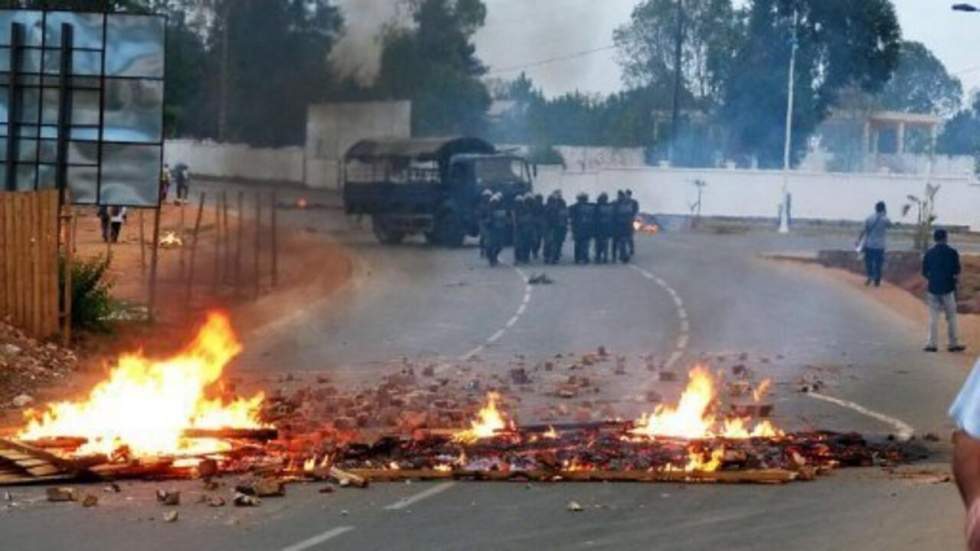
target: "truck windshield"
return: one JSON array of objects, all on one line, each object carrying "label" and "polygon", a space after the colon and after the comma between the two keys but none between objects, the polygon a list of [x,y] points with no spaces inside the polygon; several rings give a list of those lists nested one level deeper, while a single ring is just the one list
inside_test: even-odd
[{"label": "truck windshield", "polygon": [[481,185],[500,183],[528,182],[526,165],[522,160],[515,158],[492,158],[490,159],[481,159],[475,162],[475,175],[477,183]]}]

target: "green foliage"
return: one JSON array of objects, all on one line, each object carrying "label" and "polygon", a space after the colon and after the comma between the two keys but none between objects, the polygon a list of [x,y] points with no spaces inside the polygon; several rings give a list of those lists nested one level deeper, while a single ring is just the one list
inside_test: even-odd
[{"label": "green foliage", "polygon": [[[110,264],[109,258],[100,256],[93,259],[80,261],[76,259],[71,266],[72,302],[71,306],[72,328],[103,332],[109,330],[108,320],[114,310],[113,301],[110,294],[111,284],[106,281],[106,274]],[[60,258],[59,263],[59,275],[60,287],[64,288],[65,276],[65,258]]]},{"label": "green foliage", "polygon": [[729,154],[755,156],[763,167],[781,167],[787,99],[787,79],[793,32],[793,11],[799,12],[797,69],[794,89],[796,93],[792,150],[794,160],[800,157],[812,132],[825,117],[840,91],[852,85],[868,93],[877,93],[890,78],[897,64],[900,47],[900,29],[891,0],[865,0],[861,2],[846,0],[755,0],[749,5],[747,32],[735,55],[733,68],[724,84],[724,102],[721,119],[729,133]]},{"label": "green foliage", "polygon": [[963,96],[962,83],[955,77],[950,75],[941,61],[925,46],[918,42],[902,41],[897,66],[895,72],[877,97],[879,105],[885,109],[916,113],[932,113],[949,116],[959,110]]},{"label": "green foliage", "polygon": [[459,134],[482,135],[485,128],[485,114],[490,104],[490,97],[486,86],[480,79],[486,72],[486,68],[476,56],[476,49],[472,42],[473,35],[485,23],[486,7],[481,0],[411,0],[409,4],[415,26],[411,28],[391,27],[384,36],[380,71],[375,92],[382,97],[393,99],[409,99],[413,102],[412,125],[414,134],[422,136]]},{"label": "green foliage", "polygon": [[946,124],[943,132],[938,139],[937,150],[941,153],[952,155],[971,155],[978,158],[978,172],[980,172],[980,95],[976,95],[970,107],[961,111],[952,117]]}]

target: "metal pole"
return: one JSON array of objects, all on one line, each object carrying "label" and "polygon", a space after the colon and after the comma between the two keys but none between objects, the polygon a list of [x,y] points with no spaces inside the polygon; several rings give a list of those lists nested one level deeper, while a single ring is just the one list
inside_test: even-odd
[{"label": "metal pole", "polygon": [[681,89],[682,72],[683,42],[683,0],[677,0],[676,4],[677,8],[676,18],[677,22],[675,40],[675,66],[674,85],[672,105],[672,117],[670,138],[670,142],[668,148],[668,159],[672,165],[674,164],[675,148],[679,122],[680,110],[680,101],[679,97]]},{"label": "metal pole", "polygon": [[19,128],[21,121],[22,90],[19,75],[22,69],[23,55],[23,46],[25,30],[23,23],[12,23],[10,30],[9,66],[10,70],[8,94],[8,136],[6,146],[6,156],[5,171],[7,191],[17,191],[17,186],[16,160],[19,156]]},{"label": "metal pole", "polygon": [[790,230],[789,225],[789,197],[788,180],[791,167],[791,154],[792,132],[795,98],[795,69],[798,46],[798,11],[794,10],[793,17],[792,40],[788,82],[788,97],[786,115],[783,172],[782,206],[780,210],[780,222],[779,233],[788,234]]}]

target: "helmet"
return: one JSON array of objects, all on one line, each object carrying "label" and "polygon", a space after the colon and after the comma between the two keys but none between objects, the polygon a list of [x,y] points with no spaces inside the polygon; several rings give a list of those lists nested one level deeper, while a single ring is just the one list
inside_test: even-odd
[{"label": "helmet", "polygon": [[588,197],[589,198],[587,193],[579,193],[577,196],[577,200],[580,202],[584,202],[588,201]]},{"label": "helmet", "polygon": [[496,193],[491,195],[490,200],[492,202],[498,202],[502,201],[502,196],[500,193]]},{"label": "helmet", "polygon": [[608,194],[604,192],[598,196],[598,201],[601,202],[608,202]]},{"label": "helmet", "polygon": [[492,190],[488,189],[484,189],[481,195],[487,197],[492,197],[494,194]]}]

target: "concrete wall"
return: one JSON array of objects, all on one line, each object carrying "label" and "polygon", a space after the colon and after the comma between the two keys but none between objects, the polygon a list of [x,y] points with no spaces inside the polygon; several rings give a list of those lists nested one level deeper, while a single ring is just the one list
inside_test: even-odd
[{"label": "concrete wall", "polygon": [[554,147],[562,156],[565,161],[566,170],[584,172],[610,168],[641,167],[646,166],[645,152],[643,148],[580,147],[576,146],[559,146]]},{"label": "concrete wall", "polygon": [[232,178],[262,181],[300,183],[304,182],[303,161],[303,149],[299,147],[291,147],[275,149],[261,149],[239,144],[225,144],[208,141],[182,140],[168,140],[165,145],[165,162],[173,166],[182,161],[190,167],[192,173],[200,176],[222,178]]},{"label": "concrete wall", "polygon": [[306,140],[306,182],[309,187],[329,189],[339,189],[340,161],[351,146],[364,139],[387,137],[400,137],[407,138],[411,136],[411,101],[393,101],[389,102],[370,102],[336,103],[313,105],[308,109]]},{"label": "concrete wall", "polygon": [[[568,172],[549,167],[541,167],[535,187],[540,192],[548,193],[559,188],[568,199],[580,192],[588,192],[593,199],[602,190],[613,195],[617,189],[632,189],[644,212],[659,214],[686,215],[692,213],[692,207],[697,201],[697,189],[693,182],[700,179],[706,183],[702,198],[702,214],[706,216],[777,218],[784,177],[780,171],[738,170],[694,170],[655,168],[631,169],[613,169],[583,173]],[[922,196],[927,181],[921,177],[878,174],[837,174],[792,172],[788,180],[793,199],[793,216],[797,218],[859,221],[869,215],[878,200],[888,202],[893,219],[900,219],[900,209],[910,195]],[[936,210],[940,224],[968,226],[980,231],[980,184],[971,177],[937,177],[932,180],[943,187],[937,196]]]}]

